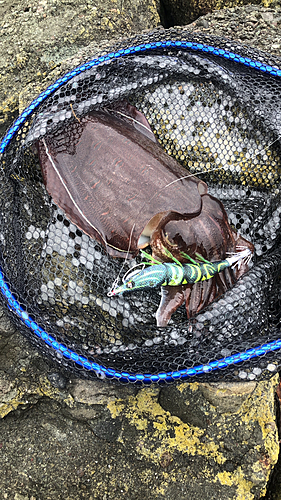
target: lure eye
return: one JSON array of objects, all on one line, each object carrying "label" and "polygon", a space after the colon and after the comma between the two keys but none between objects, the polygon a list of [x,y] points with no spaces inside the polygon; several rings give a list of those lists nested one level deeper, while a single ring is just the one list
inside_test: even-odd
[{"label": "lure eye", "polygon": [[131,289],[135,286],[135,282],[134,281],[130,281],[126,283],[126,287],[130,289]]}]

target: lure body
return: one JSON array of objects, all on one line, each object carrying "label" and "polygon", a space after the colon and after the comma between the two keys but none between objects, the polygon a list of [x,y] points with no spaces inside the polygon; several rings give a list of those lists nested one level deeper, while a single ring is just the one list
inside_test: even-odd
[{"label": "lure body", "polygon": [[123,284],[109,292],[109,296],[120,294],[126,291],[133,291],[141,289],[152,288],[159,286],[177,286],[191,284],[211,279],[217,274],[251,256],[251,250],[245,249],[237,254],[221,261],[211,262],[207,261],[201,257],[202,262],[196,262],[190,258],[193,263],[189,264],[165,263],[155,264],[138,272],[134,271],[128,275]]}]

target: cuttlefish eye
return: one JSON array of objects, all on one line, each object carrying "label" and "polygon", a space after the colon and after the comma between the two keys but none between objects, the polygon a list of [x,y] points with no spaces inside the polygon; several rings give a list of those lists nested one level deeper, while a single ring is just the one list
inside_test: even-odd
[{"label": "cuttlefish eye", "polygon": [[[182,235],[184,235],[186,240],[186,226],[185,221],[179,221],[175,222],[173,221],[169,221],[165,226],[162,231],[162,236],[166,244],[175,248],[184,249],[186,245],[185,240],[184,240]],[[183,225],[178,223],[181,222],[185,225],[182,229],[181,225]]]},{"label": "cuttlefish eye", "polygon": [[168,245],[173,247],[177,247],[178,246],[173,240],[167,231],[163,230],[162,233],[163,238]]}]

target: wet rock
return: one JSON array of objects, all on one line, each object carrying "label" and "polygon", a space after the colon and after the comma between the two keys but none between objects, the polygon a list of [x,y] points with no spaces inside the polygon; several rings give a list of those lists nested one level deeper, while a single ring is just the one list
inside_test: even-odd
[{"label": "wet rock", "polygon": [[3,373],[3,375],[0,380],[0,403],[2,407],[2,409],[5,405],[10,404],[11,401],[15,398],[17,394],[17,390],[14,385],[14,384],[11,379],[10,381]]},{"label": "wet rock", "polygon": [[[273,471],[268,485],[267,490],[266,496],[261,499],[264,500],[281,500],[281,457],[279,453],[278,461]],[[281,427],[281,382],[279,382],[276,392],[276,404],[277,424],[279,432],[279,437],[280,439]]]},{"label": "wet rock", "polygon": [[[280,55],[280,42],[281,10],[279,2],[270,2],[271,8],[267,8],[262,5],[229,6],[229,8],[225,8],[213,12],[194,21],[187,28],[192,32],[202,31],[205,34],[215,35],[235,40],[242,43],[276,55]],[[227,7],[227,3],[223,5]]]},{"label": "wet rock", "polygon": [[207,418],[205,409],[206,407],[206,401],[202,394],[198,390],[198,384],[188,384],[183,387],[181,386],[166,387],[161,390],[159,397],[159,403],[164,410],[169,411],[173,415],[179,418],[182,422],[205,429],[207,426]]},{"label": "wet rock", "polygon": [[162,21],[165,27],[168,28],[172,26],[180,26],[189,24],[200,16],[203,16],[213,10],[217,9],[216,5],[218,2],[211,0],[204,0],[199,2],[196,0],[162,0],[161,5],[161,14]]},{"label": "wet rock", "polygon": [[74,379],[69,382],[69,391],[72,396],[75,403],[82,403],[88,405],[102,405],[106,406],[109,402],[116,401],[120,398],[123,398],[130,394],[133,394],[135,391],[133,386],[126,387],[108,382],[102,383],[99,381]]},{"label": "wet rock", "polygon": [[52,372],[54,373],[49,373],[47,377],[53,387],[60,389],[65,389],[66,387],[67,382],[66,378],[62,376],[63,375],[57,372]]},{"label": "wet rock", "polygon": [[[267,482],[272,466],[276,463],[278,455],[278,438],[274,412],[274,391],[278,380],[277,376],[269,382],[261,382],[255,387],[251,386],[245,399],[236,412],[229,413],[217,412],[216,408],[203,398],[201,384],[179,384],[178,386],[161,389],[153,388],[141,390],[136,397],[130,399],[130,405],[120,406],[120,414],[117,409],[121,402],[107,405],[111,411],[114,407],[114,414],[122,416],[123,422],[122,440],[128,452],[148,461],[161,464],[164,454],[169,454],[169,478],[174,477],[187,496],[194,494],[196,498],[204,498],[204,490],[209,492],[208,498],[215,498],[238,499],[240,494],[249,499],[257,498]],[[184,421],[178,416],[180,405],[176,396],[176,392],[182,395],[182,400],[188,409],[191,404],[195,404],[194,417],[191,412],[183,413]],[[165,491],[165,498],[172,498],[173,493],[177,499],[179,493],[169,485]],[[171,389],[171,397],[169,401],[171,411],[164,410],[161,401],[168,402],[167,395]],[[195,425],[196,414],[199,407],[201,413],[200,426]],[[187,467],[188,471],[182,472],[180,480],[176,471],[182,467]],[[189,418],[193,423],[185,422]],[[172,399],[176,403],[173,408]]]},{"label": "wet rock", "polygon": [[273,12],[269,11],[265,12],[264,12],[260,15],[262,15],[263,20],[271,24],[272,23],[274,19],[274,15]]},{"label": "wet rock", "polygon": [[20,406],[0,421],[0,446],[2,474],[0,482],[2,492],[9,496],[11,492],[25,496],[45,499],[50,498],[86,499],[114,498],[118,500],[124,498],[141,500],[161,499],[180,500],[193,496],[197,500],[221,498],[235,500],[246,498],[252,500],[259,498],[278,455],[278,439],[274,411],[274,390],[278,380],[276,376],[269,381],[258,383],[235,413],[219,413],[213,405],[203,397],[201,384],[180,384],[172,388],[185,396],[186,404],[195,403],[196,394],[203,405],[201,410],[205,417],[206,427],[201,427],[185,422],[159,405],[162,389],[156,386],[135,391],[127,387],[111,386],[99,380],[92,387],[94,394],[90,398],[90,386],[86,383],[85,387],[75,378],[68,384],[72,393],[68,398],[61,392],[48,396],[42,394],[37,403],[22,410]]},{"label": "wet rock", "polygon": [[[249,0],[200,0],[199,2],[196,0],[162,0],[160,13],[162,22],[165,27],[168,28],[172,26],[181,26],[189,24],[201,16],[205,16],[206,14],[216,12],[218,19],[220,15],[219,9],[232,8],[236,6],[247,5],[253,2]],[[268,7],[277,5],[274,0],[268,0],[266,6]],[[270,12],[264,16],[266,20],[271,20]],[[208,27],[206,19],[203,23],[204,27]],[[265,4],[261,0],[254,3]],[[198,24],[198,26],[202,26],[202,24]]]},{"label": "wet rock", "polygon": [[61,400],[66,400],[70,406],[72,403],[72,398],[70,394],[56,388],[51,385],[48,379],[48,372],[54,371],[51,367],[47,360],[42,358],[37,350],[31,347],[24,337],[17,332],[11,325],[8,317],[4,314],[1,318],[0,339],[0,418],[4,417],[18,408],[24,410],[37,403],[41,398],[48,397]]},{"label": "wet rock", "polygon": [[30,500],[28,496],[24,496],[17,493],[16,493],[14,497],[14,500]]},{"label": "wet rock", "polygon": [[130,396],[134,395],[136,391],[134,387],[124,387],[116,384],[108,383],[103,383],[100,381],[71,379],[68,385],[68,389],[72,399],[72,404],[63,409],[65,415],[71,418],[83,421],[87,421],[97,436],[110,441],[118,437],[120,427],[117,422],[113,421],[111,416],[107,410],[107,405],[115,403],[121,399],[126,402]]},{"label": "wet rock", "polygon": [[215,406],[218,412],[223,413],[233,413],[239,410],[242,404],[253,391],[256,387],[256,382],[236,383],[222,383],[224,382],[216,384],[212,383],[208,384],[200,384],[200,390],[202,394],[205,398],[211,405]]},{"label": "wet rock", "polygon": [[[13,333],[7,343],[5,354],[7,373],[2,367],[0,358],[1,416],[7,416],[0,421],[0,451],[6,470],[28,471],[19,485],[17,481],[18,474],[1,476],[0,485],[2,492],[37,496],[39,483],[41,498],[78,498],[81,485],[87,486],[85,495],[94,490],[118,499],[124,498],[119,490],[126,488],[127,499],[135,498],[133,492],[138,491],[141,499],[162,499],[181,500],[192,495],[197,499],[214,498],[237,499],[245,497],[250,500],[257,499],[267,483],[270,472],[277,460],[279,448],[274,406],[274,392],[278,376],[264,382],[242,384],[217,384],[184,383],[163,388],[155,387],[139,389],[132,386],[123,386],[105,381],[92,381],[74,378],[49,365],[46,357],[41,364],[33,361],[41,357],[19,334]],[[67,381],[66,388],[54,387],[48,379],[55,373]],[[107,491],[101,485],[107,480]],[[46,476],[52,478],[52,482],[44,480]],[[118,492],[114,487],[119,483]]]},{"label": "wet rock", "polygon": [[257,384],[253,382],[247,383],[218,383],[211,384],[203,383],[199,384],[195,383],[171,387],[167,387],[161,390],[159,398],[159,402],[162,407],[173,415],[178,416],[183,422],[203,428],[207,427],[208,418],[207,417],[210,404],[215,407],[217,413],[233,413],[240,409],[242,404],[253,391]]},{"label": "wet rock", "polygon": [[90,424],[90,428],[91,427],[94,433],[98,438],[103,439],[110,442],[117,441],[120,435],[122,427],[122,422],[120,418],[116,418],[114,421],[112,418],[104,418]]}]

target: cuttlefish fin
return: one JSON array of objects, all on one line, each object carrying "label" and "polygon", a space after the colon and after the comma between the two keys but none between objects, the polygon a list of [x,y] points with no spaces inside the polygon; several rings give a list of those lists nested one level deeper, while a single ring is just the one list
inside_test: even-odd
[{"label": "cuttlefish fin", "polygon": [[127,101],[124,100],[110,105],[109,111],[112,111],[117,114],[119,118],[123,118],[126,121],[130,122],[136,129],[154,142],[157,142],[154,134],[146,117],[136,107],[132,105]]}]

